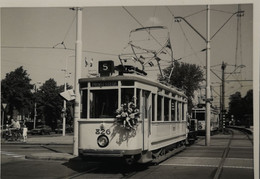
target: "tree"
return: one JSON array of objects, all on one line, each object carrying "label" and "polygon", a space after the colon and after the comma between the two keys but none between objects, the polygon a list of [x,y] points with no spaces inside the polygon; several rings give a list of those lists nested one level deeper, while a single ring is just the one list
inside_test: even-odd
[{"label": "tree", "polygon": [[[171,65],[163,70],[163,72],[165,76],[169,76],[172,70],[172,74],[169,80],[169,84],[170,84],[185,91],[186,94],[188,98],[188,108],[189,112],[190,112],[193,106],[192,105],[192,99],[194,96],[194,92],[199,89],[199,84],[204,80],[203,76],[203,72],[201,68],[198,66],[194,64],[182,63],[175,61],[173,66]],[[167,82],[167,79],[163,78],[160,74],[159,77],[159,81],[163,82]]]},{"label": "tree", "polygon": [[45,124],[51,126],[54,130],[57,125],[57,121],[60,120],[63,106],[63,101],[61,97],[58,95],[64,90],[60,88],[62,87],[58,87],[56,82],[54,79],[50,79],[46,81],[45,82],[42,86],[41,86],[39,91],[37,92],[38,98],[38,103],[37,101],[39,113],[38,111],[38,117],[41,117]]},{"label": "tree", "polygon": [[241,122],[244,111],[242,100],[241,94],[240,92],[236,92],[236,93],[231,95],[229,98],[230,102],[229,103],[229,113],[234,116],[235,120],[239,123]]},{"label": "tree", "polygon": [[246,95],[245,97],[241,97],[241,93],[239,92],[237,92],[229,97],[230,102],[229,103],[229,114],[230,116],[233,115],[235,120],[237,124],[247,125],[250,123],[252,123],[253,107],[253,90],[249,90]]},{"label": "tree", "polygon": [[13,116],[14,109],[18,110],[19,113],[23,116],[29,114],[32,108],[32,94],[31,90],[33,89],[33,85],[30,84],[31,79],[29,78],[29,74],[27,74],[27,71],[23,69],[23,67],[22,66],[9,73],[7,73],[5,79],[2,80],[1,87],[2,91],[1,95],[2,101],[8,104],[8,113],[12,118]]}]

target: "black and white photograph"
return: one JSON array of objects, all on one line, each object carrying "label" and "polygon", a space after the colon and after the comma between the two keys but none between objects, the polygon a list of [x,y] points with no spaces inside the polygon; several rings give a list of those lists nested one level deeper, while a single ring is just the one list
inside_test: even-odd
[{"label": "black and white photograph", "polygon": [[214,1],[152,2],[103,2],[104,5],[88,1],[77,3],[68,2],[64,4],[55,1],[48,3],[9,2],[4,0],[0,8],[1,36],[1,151],[1,178],[5,179],[66,178],[70,179],[93,178],[167,178],[195,179],[259,178],[259,40],[256,31],[259,24],[256,14],[258,4],[254,1]]}]

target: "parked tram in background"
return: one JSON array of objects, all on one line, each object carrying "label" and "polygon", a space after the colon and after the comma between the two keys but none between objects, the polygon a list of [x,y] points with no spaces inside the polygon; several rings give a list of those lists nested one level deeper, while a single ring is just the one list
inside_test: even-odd
[{"label": "parked tram in background", "polygon": [[79,143],[78,148],[80,157],[123,157],[128,163],[137,162],[141,163],[154,162],[158,162],[175,153],[184,149],[188,133],[186,116],[187,114],[187,96],[181,91],[172,86],[168,86],[148,79],[141,75],[137,75],[140,71],[126,66],[118,68],[120,73],[116,74],[112,72],[114,67],[113,61],[101,61],[99,64],[99,72],[101,73],[99,77],[83,78],[79,80],[81,96],[81,117],[78,122],[79,126]]},{"label": "parked tram in background", "polygon": [[[198,135],[205,135],[206,125],[205,121],[206,117],[206,110],[205,106],[201,105],[201,106],[194,107],[192,110],[192,117],[193,119],[197,119],[198,123]],[[211,135],[217,132],[219,128],[219,112],[216,108],[212,107],[210,109],[210,131]]]}]

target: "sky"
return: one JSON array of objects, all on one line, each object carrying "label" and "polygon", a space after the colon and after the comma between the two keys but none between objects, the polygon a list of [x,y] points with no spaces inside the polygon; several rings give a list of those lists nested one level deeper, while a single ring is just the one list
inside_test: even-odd
[{"label": "sky", "polygon": [[[169,32],[173,53],[174,59],[181,59],[180,62],[195,64],[203,68],[206,64],[206,53],[200,51],[206,47],[206,42],[183,21],[179,23],[175,22],[173,16],[182,16],[199,32],[206,38],[206,5],[196,5],[188,6],[139,6],[117,7],[87,7],[83,8],[83,17],[82,40],[83,44],[82,65],[81,71],[82,77],[87,77],[88,73],[96,73],[98,61],[107,60],[113,60],[116,65],[119,64],[118,55],[123,53],[130,40],[129,35],[130,31],[137,28],[151,26],[163,26],[167,27]],[[63,84],[65,80],[65,76],[63,70],[66,66],[67,61],[67,69],[71,74],[67,81],[70,85],[74,85],[74,54],[76,34],[76,28],[75,11],[65,7],[55,8],[1,8],[1,79],[5,78],[6,73],[10,72],[21,66],[25,69],[34,83],[39,82],[43,83],[52,77],[59,85]],[[219,106],[220,81],[217,77],[221,77],[221,66],[222,62],[227,63],[226,72],[227,80],[234,80],[226,84],[226,106],[228,106],[228,97],[238,91],[244,96],[248,90],[253,88],[253,7],[249,4],[244,4],[239,7],[245,12],[239,23],[237,16],[232,14],[238,11],[238,5],[234,4],[232,5],[211,5],[210,34],[212,35],[220,29],[214,38],[210,41],[211,46],[210,65],[215,74],[211,73],[211,81],[213,88],[214,104]],[[159,72],[157,67],[147,67],[148,78],[154,79]],[[85,58],[89,63],[93,58],[93,67],[85,66]],[[232,17],[221,29],[220,28],[232,15]],[[162,62],[163,67],[170,63]],[[234,71],[239,73],[227,74]],[[238,68],[243,65],[245,68]]]}]

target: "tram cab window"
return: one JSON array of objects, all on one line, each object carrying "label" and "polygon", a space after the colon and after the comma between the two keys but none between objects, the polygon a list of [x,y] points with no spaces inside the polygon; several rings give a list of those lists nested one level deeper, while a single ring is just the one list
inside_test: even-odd
[{"label": "tram cab window", "polygon": [[87,103],[88,99],[87,98],[87,94],[88,90],[82,90],[81,95],[81,118],[87,118]]},{"label": "tram cab window", "polygon": [[196,118],[198,121],[202,121],[205,120],[205,113],[201,112],[203,113],[199,112],[196,112]]},{"label": "tram cab window", "polygon": [[122,104],[126,103],[126,104],[130,102],[134,102],[134,97],[133,99],[134,95],[134,89],[132,88],[122,88],[121,93],[121,102]]},{"label": "tram cab window", "polygon": [[169,98],[166,98],[165,96],[164,101],[164,121],[169,121],[169,100],[170,102]]},{"label": "tram cab window", "polygon": [[136,94],[136,105],[139,109],[141,112],[140,105],[140,99],[141,101],[140,95],[141,89],[137,89]]},{"label": "tram cab window", "polygon": [[148,103],[150,92],[146,91],[143,91],[142,96],[143,96],[143,100],[144,112],[144,117],[147,118],[148,116],[148,106],[149,104]]},{"label": "tram cab window", "polygon": [[91,90],[90,93],[90,117],[93,118],[114,118],[115,116],[115,112],[118,106],[118,90],[116,89],[112,89],[114,90]]}]

